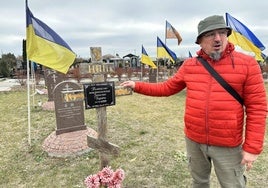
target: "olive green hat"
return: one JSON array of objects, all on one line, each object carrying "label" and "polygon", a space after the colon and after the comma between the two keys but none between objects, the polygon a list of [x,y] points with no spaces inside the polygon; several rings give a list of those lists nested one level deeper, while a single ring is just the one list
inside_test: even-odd
[{"label": "olive green hat", "polygon": [[224,28],[228,29],[228,31],[227,36],[228,36],[232,33],[232,29],[226,25],[225,21],[223,16],[215,15],[208,17],[203,20],[200,21],[198,25],[198,35],[195,43],[198,44],[199,44],[199,40],[202,35],[207,32],[210,31],[217,29],[221,29]]}]

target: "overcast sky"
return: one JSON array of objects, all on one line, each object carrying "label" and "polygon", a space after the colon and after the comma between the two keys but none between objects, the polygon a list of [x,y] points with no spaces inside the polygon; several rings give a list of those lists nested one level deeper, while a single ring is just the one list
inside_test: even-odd
[{"label": "overcast sky", "polygon": [[[109,54],[119,54],[121,58],[129,53],[141,56],[141,46],[143,45],[149,56],[156,57],[156,47],[157,35],[165,43],[165,24],[166,20],[181,33],[183,41],[179,47],[175,39],[168,39],[166,42],[167,46],[176,53],[178,57],[183,57],[188,56],[189,51],[194,55],[200,46],[194,43],[197,35],[197,25],[200,20],[208,16],[216,14],[225,16],[226,12],[242,22],[255,34],[264,45],[268,48],[268,17],[266,14],[268,6],[268,1],[236,0],[162,0],[28,0],[28,5],[34,16],[44,22],[63,38],[77,55],[78,57],[87,58],[91,57],[89,47],[102,47],[102,55]],[[22,40],[26,37],[25,4],[25,0],[7,0],[0,3],[0,45],[1,53],[12,53],[17,56],[22,54]],[[267,55],[268,50],[266,48],[263,52]]]}]

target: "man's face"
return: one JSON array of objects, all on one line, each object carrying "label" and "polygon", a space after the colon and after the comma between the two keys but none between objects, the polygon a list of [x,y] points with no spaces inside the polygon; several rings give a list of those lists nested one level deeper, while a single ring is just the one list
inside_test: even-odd
[{"label": "man's face", "polygon": [[228,30],[226,29],[217,29],[204,33],[200,38],[200,45],[204,52],[210,56],[213,60],[219,60],[223,51],[224,51],[228,42],[227,37]]}]

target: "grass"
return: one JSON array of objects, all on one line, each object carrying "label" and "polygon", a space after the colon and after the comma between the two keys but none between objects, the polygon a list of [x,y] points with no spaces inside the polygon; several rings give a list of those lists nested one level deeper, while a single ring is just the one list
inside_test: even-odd
[{"label": "grass", "polygon": [[[178,93],[180,94],[165,98],[150,97],[137,94],[117,97],[115,106],[107,107],[108,129],[107,139],[120,147],[120,155],[116,158],[110,157],[110,165],[113,169],[121,168],[125,171],[126,175],[123,186],[129,188],[143,188],[190,187],[190,176],[187,167],[187,163],[183,129],[183,120],[185,92]],[[0,138],[0,187],[27,187],[48,187],[52,188],[60,187],[75,188],[84,187],[83,181],[85,177],[98,171],[100,163],[97,151],[92,151],[83,155],[71,158],[56,158],[50,157],[42,149],[42,144],[45,138],[55,130],[56,124],[54,112],[44,111],[38,107],[32,107],[31,112],[31,146],[28,145],[27,104],[27,94],[25,89],[16,91],[6,92],[0,92],[1,131]],[[260,155],[253,168],[247,175],[249,180],[248,187],[268,187],[268,152],[266,148],[268,142],[266,137],[264,152]],[[85,110],[85,119],[87,126],[97,130],[97,122],[95,109]],[[43,95],[35,95],[35,101],[47,101],[47,97]],[[212,177],[212,187],[219,187],[214,174]],[[268,92],[268,86],[266,83],[266,88]]]}]

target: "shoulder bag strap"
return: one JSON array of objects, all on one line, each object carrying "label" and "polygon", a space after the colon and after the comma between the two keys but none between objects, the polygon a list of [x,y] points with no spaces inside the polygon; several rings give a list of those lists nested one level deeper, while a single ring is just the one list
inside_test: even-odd
[{"label": "shoulder bag strap", "polygon": [[232,95],[243,107],[244,102],[240,95],[237,93],[235,89],[234,90],[232,86],[231,86],[218,74],[213,67],[211,67],[209,63],[201,57],[197,57],[197,58],[201,63],[215,79],[220,83],[222,87]]}]

